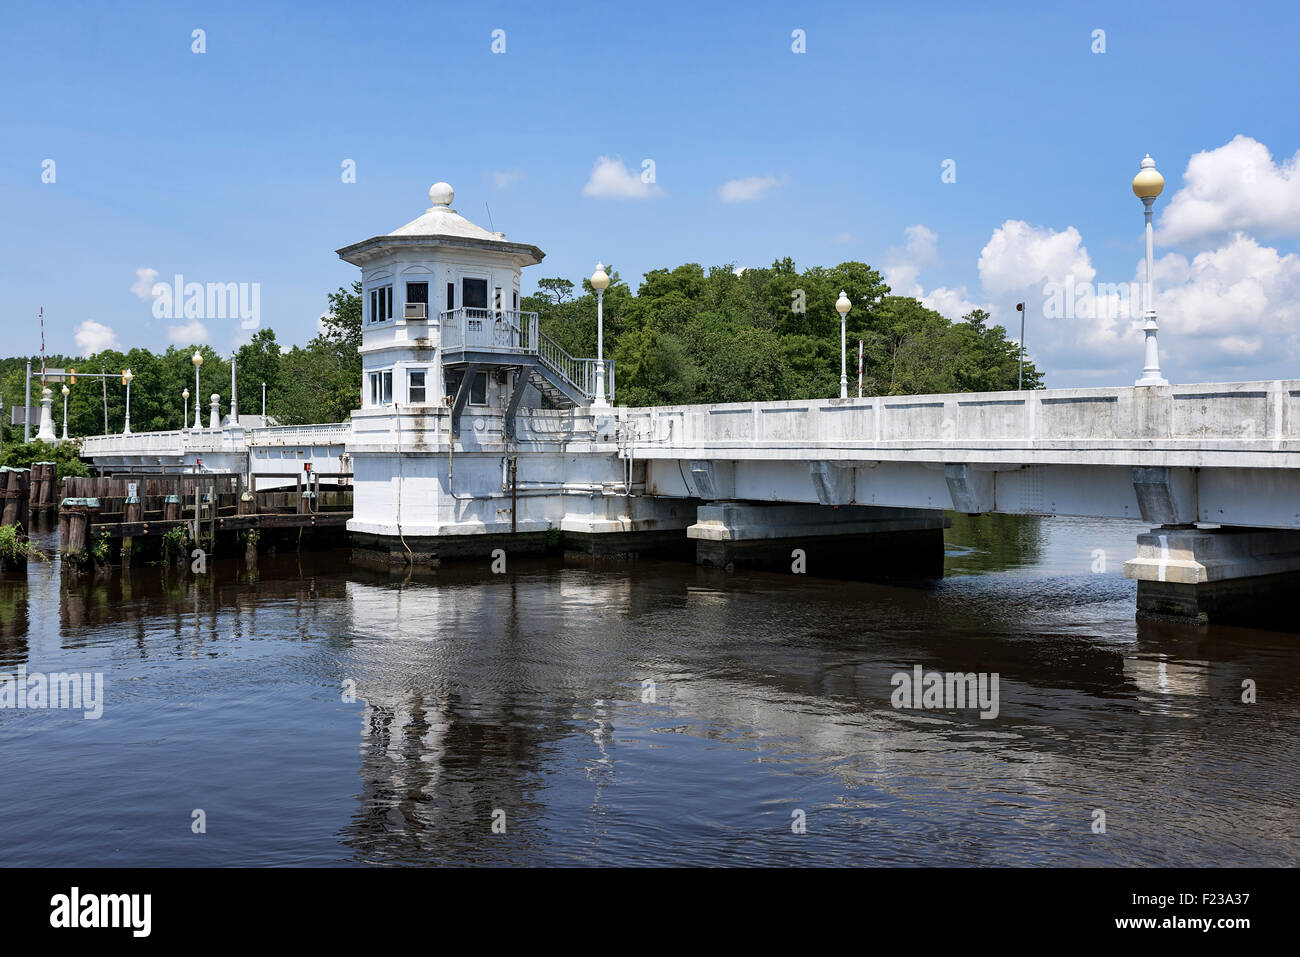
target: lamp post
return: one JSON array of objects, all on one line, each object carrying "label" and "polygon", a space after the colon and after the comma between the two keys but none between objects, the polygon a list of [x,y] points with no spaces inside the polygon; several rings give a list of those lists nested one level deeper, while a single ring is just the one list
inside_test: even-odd
[{"label": "lamp post", "polygon": [[593,407],[608,407],[608,402],[605,389],[605,370],[603,356],[603,293],[610,283],[610,279],[605,270],[603,264],[598,261],[596,269],[590,279],[591,286],[596,290],[598,303],[598,339],[596,377],[596,399],[592,402]]},{"label": "lamp post", "polygon": [[231,357],[231,389],[230,412],[230,423],[232,427],[237,425],[238,412],[237,411],[237,394],[236,367],[237,351],[232,350]]},{"label": "lamp post", "polygon": [[262,429],[267,427],[266,406],[266,383],[262,381],[262,397],[261,420]]},{"label": "lamp post", "polygon": [[62,387],[61,392],[63,399],[63,431],[61,441],[65,442],[69,441],[68,429],[67,428],[68,408],[67,408],[70,391],[69,386],[65,383]]},{"label": "lamp post", "polygon": [[1018,302],[1016,308],[1021,315],[1021,324],[1019,345],[1018,374],[1018,391],[1023,388],[1024,337],[1026,306],[1026,302]]},{"label": "lamp post", "polygon": [[131,435],[130,422],[130,386],[134,377],[132,372],[127,368],[122,375],[122,379],[126,387],[126,402],[125,406],[124,435]]},{"label": "lamp post", "polygon": [[201,415],[199,397],[201,393],[199,379],[200,368],[203,362],[203,357],[200,351],[196,350],[192,357],[192,361],[195,368],[195,387],[196,417],[194,421],[194,430],[202,430]]},{"label": "lamp post", "polygon": [[836,309],[840,316],[841,322],[841,365],[840,388],[840,399],[848,398],[847,389],[846,324],[846,317],[851,308],[851,303],[844,290],[842,290],[835,304]]},{"label": "lamp post", "polygon": [[184,401],[184,410],[182,424],[182,431],[187,430],[189,426],[188,419],[188,402],[191,392],[186,388],[182,393]]},{"label": "lamp post", "polygon": [[1146,270],[1144,289],[1145,303],[1143,330],[1145,335],[1145,362],[1142,375],[1136,382],[1136,386],[1163,386],[1169,384],[1161,374],[1158,357],[1156,312],[1154,305],[1153,280],[1153,240],[1152,209],[1154,202],[1162,191],[1164,183],[1162,175],[1157,171],[1154,160],[1148,154],[1141,163],[1139,172],[1133,180],[1132,187],[1134,194],[1143,202],[1145,210]]}]

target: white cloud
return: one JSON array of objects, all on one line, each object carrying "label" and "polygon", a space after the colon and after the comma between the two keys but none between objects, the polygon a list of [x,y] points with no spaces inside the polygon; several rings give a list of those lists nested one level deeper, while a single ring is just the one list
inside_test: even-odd
[{"label": "white cloud", "polygon": [[492,171],[490,174],[494,188],[500,190],[512,185],[522,180],[524,176],[523,172],[519,170],[509,170],[505,171]]},{"label": "white cloud", "polygon": [[644,199],[661,194],[662,190],[654,183],[643,180],[641,173],[628,169],[620,157],[601,156],[596,160],[588,181],[584,187],[583,195],[601,198]]},{"label": "white cloud", "polygon": [[209,341],[209,334],[205,325],[198,319],[194,319],[183,325],[168,327],[168,336],[171,342],[178,345],[204,344]]},{"label": "white cloud", "polygon": [[1157,317],[1166,343],[1178,342],[1180,348],[1192,347],[1202,362],[1220,354],[1244,362],[1294,357],[1300,344],[1300,255],[1281,255],[1277,249],[1260,245],[1255,239],[1238,233],[1224,247],[1199,253],[1190,261],[1175,253],[1158,259],[1155,272]]},{"label": "white cloud", "polygon": [[788,182],[788,177],[760,176],[751,176],[744,178],[729,180],[719,188],[719,198],[724,202],[745,202],[763,199],[771,190]]},{"label": "white cloud", "polygon": [[84,356],[90,356],[107,349],[119,349],[119,343],[113,330],[110,326],[91,320],[85,320],[75,328],[74,339],[78,348]]},{"label": "white cloud", "polygon": [[1064,282],[1071,276],[1077,282],[1091,282],[1096,274],[1078,230],[1072,226],[1059,232],[1043,227],[1034,227],[1020,220],[1008,220],[996,229],[981,252],[978,267],[985,292],[995,297],[1040,288],[1047,282]]},{"label": "white cloud", "polygon": [[924,294],[920,298],[923,305],[954,321],[960,320],[975,309],[983,309],[988,312],[989,308],[968,298],[967,289],[963,286],[956,289],[941,287]]},{"label": "white cloud", "polygon": [[832,238],[832,242],[836,244],[847,244],[853,242],[853,236],[849,231],[844,231],[837,234]]},{"label": "white cloud", "polygon": [[917,278],[922,269],[937,263],[937,233],[921,224],[915,224],[904,228],[904,248],[890,247],[885,254],[882,268],[886,281],[895,295],[923,298],[923,290]]},{"label": "white cloud", "polygon": [[140,299],[147,302],[152,298],[151,289],[158,275],[157,270],[145,267],[136,268],[136,282],[130,287],[130,291]]},{"label": "white cloud", "polygon": [[936,232],[921,224],[913,224],[905,228],[903,247],[892,246],[887,249],[882,261],[882,272],[894,295],[910,296],[919,300],[925,306],[954,321],[958,321],[974,309],[980,308],[990,311],[989,307],[972,300],[964,286],[956,288],[939,287],[927,293],[919,279],[920,272],[938,263],[938,237]]},{"label": "white cloud", "polygon": [[1300,150],[1290,160],[1275,164],[1267,146],[1240,133],[1224,146],[1192,156],[1183,175],[1184,185],[1173,195],[1160,218],[1159,240],[1165,243],[1180,243],[1211,236],[1223,236],[1240,230],[1268,236],[1300,237]]}]

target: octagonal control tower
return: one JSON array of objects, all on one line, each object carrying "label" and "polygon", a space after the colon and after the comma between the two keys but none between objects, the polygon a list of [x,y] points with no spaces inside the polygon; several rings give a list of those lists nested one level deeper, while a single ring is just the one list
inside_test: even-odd
[{"label": "octagonal control tower", "polygon": [[[429,188],[430,207],[418,218],[392,231],[337,250],[338,257],[362,269],[363,303],[362,354],[363,374],[361,405],[364,410],[393,404],[451,406],[452,434],[459,434],[460,417],[468,405],[504,410],[506,430],[513,435],[515,413],[520,406],[566,408],[591,404],[597,393],[597,359],[572,357],[539,330],[537,313],[519,311],[521,268],[539,263],[545,255],[534,245],[512,242],[465,219],[450,207],[455,194],[451,186],[441,181]],[[613,384],[612,362],[606,362],[605,379]]]}]

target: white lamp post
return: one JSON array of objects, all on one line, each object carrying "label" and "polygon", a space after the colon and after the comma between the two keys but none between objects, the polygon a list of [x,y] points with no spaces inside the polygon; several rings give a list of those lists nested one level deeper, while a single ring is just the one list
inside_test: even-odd
[{"label": "white lamp post", "polygon": [[66,382],[62,387],[61,392],[63,399],[63,426],[62,441],[67,442],[69,438],[67,426],[68,411],[67,406],[70,390]]},{"label": "white lamp post", "polygon": [[608,402],[605,389],[605,369],[603,357],[603,293],[610,283],[610,277],[606,274],[603,264],[598,262],[596,269],[590,279],[591,286],[596,290],[598,302],[598,341],[596,375],[596,399],[592,402],[593,407],[608,407]]},{"label": "white lamp post", "polygon": [[236,367],[237,351],[232,350],[231,357],[231,390],[230,413],[230,423],[232,427],[237,425],[237,396]]},{"label": "white lamp post", "polygon": [[130,386],[134,377],[131,370],[127,369],[123,372],[122,379],[126,386],[126,398],[124,428],[123,434],[127,435],[131,434],[130,423]]},{"label": "white lamp post", "polygon": [[1161,374],[1158,357],[1156,312],[1154,305],[1153,278],[1153,242],[1152,209],[1154,202],[1162,191],[1164,183],[1163,177],[1156,169],[1155,163],[1148,154],[1142,162],[1132,184],[1133,193],[1143,202],[1145,209],[1146,269],[1144,294],[1146,302],[1144,311],[1145,361],[1142,376],[1136,382],[1136,386],[1163,386],[1169,384]]},{"label": "white lamp post", "polygon": [[195,368],[195,383],[196,417],[194,421],[194,430],[202,430],[201,414],[199,398],[201,394],[199,379],[200,368],[203,362],[203,357],[200,351],[196,350],[192,357],[192,361]]},{"label": "white lamp post", "polygon": [[852,304],[843,289],[834,305],[840,316],[841,322],[841,360],[840,399],[848,398],[847,389],[846,324],[846,318]]},{"label": "white lamp post", "polygon": [[190,396],[190,392],[187,387],[182,393],[184,401],[184,410],[182,424],[183,431],[189,428],[188,419],[188,400]]}]

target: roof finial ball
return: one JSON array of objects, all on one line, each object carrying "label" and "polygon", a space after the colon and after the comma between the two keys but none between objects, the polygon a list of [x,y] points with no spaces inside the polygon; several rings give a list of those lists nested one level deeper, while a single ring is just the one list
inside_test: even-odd
[{"label": "roof finial ball", "polygon": [[448,183],[440,181],[432,185],[429,190],[429,197],[431,204],[435,207],[449,207],[454,199],[454,190]]}]

